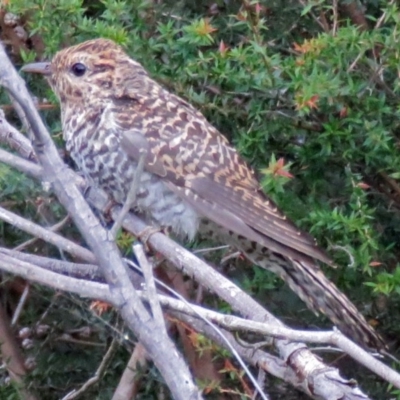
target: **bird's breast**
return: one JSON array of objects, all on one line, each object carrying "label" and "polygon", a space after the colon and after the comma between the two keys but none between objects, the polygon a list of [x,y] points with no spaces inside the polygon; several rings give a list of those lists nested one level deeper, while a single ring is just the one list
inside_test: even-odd
[{"label": "bird's breast", "polygon": [[[73,131],[69,130],[67,125],[64,130],[64,136],[66,140],[66,146],[77,166],[83,173],[90,183],[105,190],[110,197],[120,204],[124,203],[128,192],[132,184],[138,164],[129,158],[120,144],[119,135],[108,129],[104,129],[95,124],[89,127],[86,120],[85,129],[78,127]],[[144,170],[141,175],[136,201],[134,207],[144,214],[152,223],[162,227],[170,227],[175,234],[193,239],[196,234],[199,223],[199,217],[191,206],[168,188],[161,178]]]}]

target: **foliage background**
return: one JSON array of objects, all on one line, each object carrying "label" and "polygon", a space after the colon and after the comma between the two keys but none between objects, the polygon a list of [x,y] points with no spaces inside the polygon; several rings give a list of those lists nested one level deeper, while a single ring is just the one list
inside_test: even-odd
[{"label": "foliage background", "polygon": [[[32,60],[50,58],[58,49],[95,37],[111,38],[125,47],[127,52],[146,67],[153,77],[200,109],[215,126],[230,139],[258,173],[264,189],[297,224],[314,235],[321,246],[327,248],[340,268],[325,271],[388,340],[394,353],[398,350],[400,274],[399,258],[400,211],[399,95],[400,13],[395,1],[363,0],[358,14],[351,10],[352,1],[236,1],[149,1],[15,0],[3,3],[1,16],[7,11],[18,16],[29,37],[18,45],[11,43],[10,52],[17,67]],[[32,386],[48,391],[46,399],[58,398],[91,374],[102,356],[102,350],[90,351],[92,357],[70,345],[56,346],[49,335],[45,346],[41,340],[31,349],[38,366],[32,373]],[[114,334],[110,327],[118,319],[111,311],[98,318],[87,312],[84,302],[65,295],[61,296],[36,287],[33,301],[20,322],[21,326],[30,326],[51,304],[52,310],[45,317],[53,335],[85,325],[95,327],[91,333],[104,346]],[[317,321],[275,277],[263,271],[236,269],[228,273],[262,301],[275,304],[275,310],[293,326],[313,326]],[[49,194],[44,193],[25,177],[0,166],[0,201],[34,219],[47,224],[64,215]],[[114,387],[127,359],[130,342],[121,339],[121,346],[106,377],[92,394],[101,399],[110,398],[109,388]],[[28,83],[42,105],[56,105],[54,94],[36,77],[26,76]],[[42,113],[61,148],[58,110],[50,106]],[[8,226],[1,224],[3,245],[15,245],[27,239]],[[358,376],[371,391],[381,395],[390,389],[359,371]],[[142,389],[144,399],[155,397],[151,373]],[[0,398],[14,398],[14,390],[0,388]],[[57,250],[41,244],[36,251],[48,254]],[[7,111],[7,96],[0,94],[1,103]],[[65,364],[73,371],[65,380]],[[10,302],[11,291],[4,289],[6,301]],[[67,234],[73,238],[77,233],[69,229]],[[5,41],[4,25],[0,34]]]}]

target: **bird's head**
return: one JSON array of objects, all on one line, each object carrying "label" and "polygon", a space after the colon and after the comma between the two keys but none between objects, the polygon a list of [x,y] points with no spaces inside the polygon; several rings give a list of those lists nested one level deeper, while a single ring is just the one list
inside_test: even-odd
[{"label": "bird's head", "polygon": [[112,41],[105,39],[94,39],[62,50],[55,54],[51,62],[42,62],[29,64],[23,67],[22,71],[26,72],[39,73],[45,76],[62,104],[67,106],[77,104],[84,104],[88,102],[107,100],[113,96],[124,83],[129,78],[146,74],[142,66],[128,57],[121,47]]}]

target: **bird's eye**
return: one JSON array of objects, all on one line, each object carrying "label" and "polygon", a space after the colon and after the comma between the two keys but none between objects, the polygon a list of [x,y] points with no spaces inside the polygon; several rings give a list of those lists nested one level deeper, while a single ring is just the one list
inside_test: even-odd
[{"label": "bird's eye", "polygon": [[72,65],[71,70],[72,72],[75,76],[80,77],[84,75],[86,71],[86,67],[84,64],[80,63],[76,63]]}]

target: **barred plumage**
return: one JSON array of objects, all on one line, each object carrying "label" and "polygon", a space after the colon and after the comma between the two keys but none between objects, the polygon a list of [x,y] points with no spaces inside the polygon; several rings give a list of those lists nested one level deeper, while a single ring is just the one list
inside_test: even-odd
[{"label": "barred plumage", "polygon": [[59,51],[48,65],[43,63],[28,65],[26,71],[44,73],[61,102],[63,132],[67,147],[77,165],[92,182],[106,190],[115,201],[123,203],[133,179],[140,151],[146,150],[145,171],[141,176],[140,186],[135,206],[157,225],[170,228],[179,235],[192,239],[198,231],[214,236],[237,247],[253,262],[276,273],[288,282],[291,288],[315,311],[322,311],[344,332],[363,345],[374,348],[383,348],[383,342],[351,302],[323,274],[315,260],[331,264],[331,260],[316,244],[312,237],[296,228],[263,193],[252,171],[223,136],[191,105],[166,90],[149,77],[141,65],[129,58],[121,48],[110,40],[96,39]]}]

